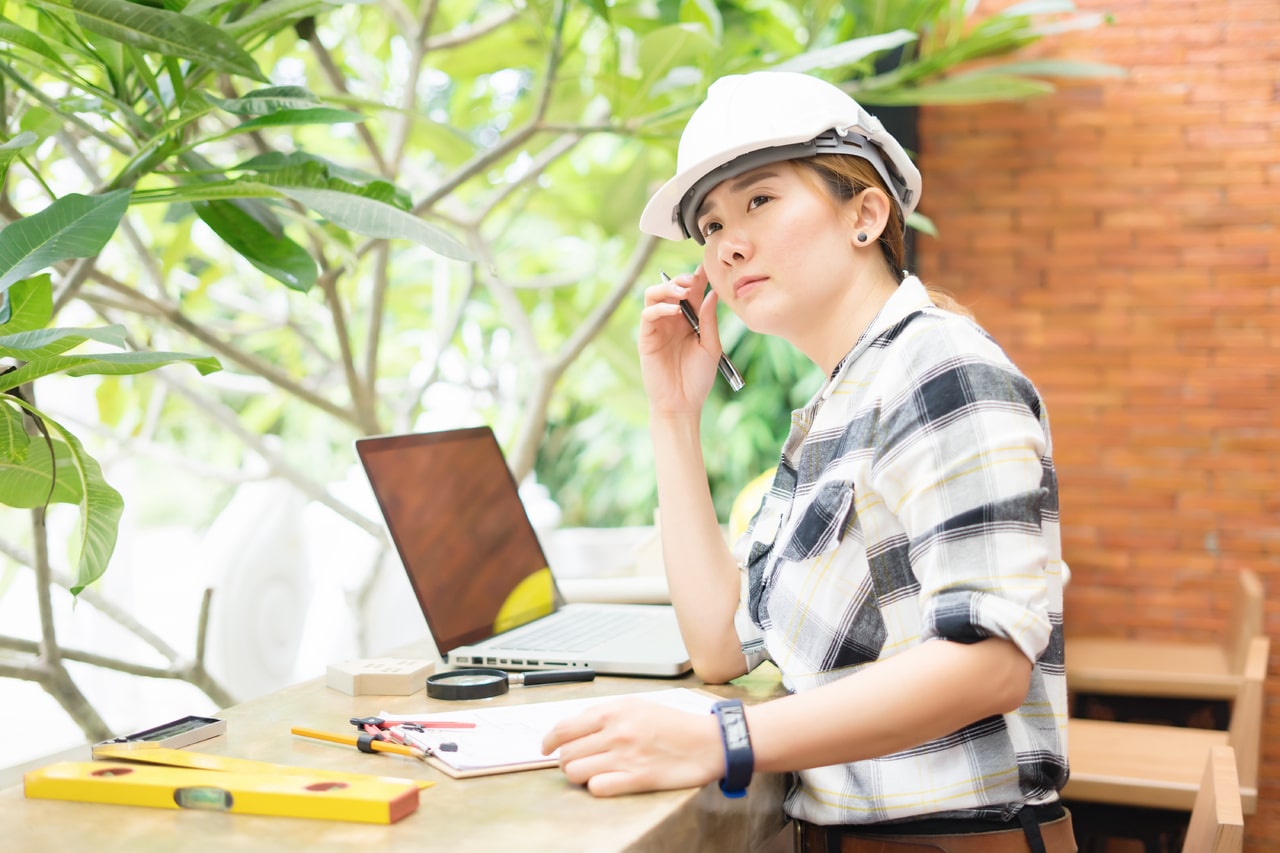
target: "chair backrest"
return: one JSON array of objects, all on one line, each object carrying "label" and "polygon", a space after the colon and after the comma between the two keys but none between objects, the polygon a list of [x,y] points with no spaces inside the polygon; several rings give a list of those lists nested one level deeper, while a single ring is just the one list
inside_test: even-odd
[{"label": "chair backrest", "polygon": [[1239,571],[1237,588],[1228,621],[1227,652],[1232,673],[1241,673],[1246,665],[1252,640],[1263,633],[1265,596],[1263,586],[1256,573],[1247,568]]},{"label": "chair backrest", "polygon": [[1229,746],[1212,747],[1208,757],[1182,848],[1183,853],[1240,853],[1243,848],[1243,813],[1234,750]]},{"label": "chair backrest", "polygon": [[1228,743],[1233,747],[1239,771],[1239,788],[1256,792],[1258,784],[1258,776],[1261,745],[1261,735],[1265,696],[1264,685],[1269,659],[1270,637],[1258,636],[1251,642],[1239,693],[1233,703],[1228,734]]}]

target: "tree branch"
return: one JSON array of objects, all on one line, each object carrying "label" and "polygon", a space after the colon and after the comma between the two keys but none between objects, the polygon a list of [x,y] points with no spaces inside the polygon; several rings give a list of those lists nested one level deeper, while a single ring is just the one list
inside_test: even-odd
[{"label": "tree branch", "polygon": [[478,253],[485,263],[474,265],[481,268],[475,274],[484,275],[489,289],[493,294],[501,309],[518,344],[524,352],[528,364],[537,366],[542,361],[544,355],[538,343],[528,316],[510,286],[508,286],[497,271],[495,260],[481,240],[477,239]]},{"label": "tree branch", "polygon": [[478,39],[499,28],[517,17],[525,11],[524,3],[517,0],[512,9],[492,16],[487,20],[460,26],[449,32],[429,41],[427,45],[427,50],[432,51],[459,46]]},{"label": "tree branch", "polygon": [[[362,386],[367,389],[371,407],[377,396],[378,359],[387,291],[389,284],[390,244],[383,240],[376,250],[373,260],[373,284],[370,302],[365,346],[363,380]],[[372,409],[372,415],[376,423],[376,409]]]},{"label": "tree branch", "polygon": [[42,662],[52,669],[59,666],[60,652],[56,636],[49,585],[50,581],[50,567],[47,544],[46,510],[44,506],[31,509],[34,553],[30,565],[35,570],[36,582],[35,589],[41,628],[38,652]]},{"label": "tree branch", "polygon": [[163,371],[156,373],[157,378],[189,401],[214,421],[239,439],[267,463],[270,475],[282,477],[296,487],[305,495],[330,509],[380,541],[386,537],[382,526],[332,497],[324,487],[278,454],[267,447],[261,436],[246,429],[240,422],[235,412],[164,375]]},{"label": "tree branch", "polygon": [[[167,668],[150,667],[77,650],[58,649],[62,659],[80,662],[128,673],[152,677],[185,680],[194,685],[222,707],[234,704],[234,698],[206,671],[204,663],[211,589],[204,590],[197,629],[195,658],[185,662],[182,655],[94,587],[90,585],[79,596],[84,602],[154,649],[170,663]],[[12,676],[44,682],[53,668],[41,656],[36,663],[22,665],[23,674]],[[0,648],[39,655],[39,644],[31,640],[0,636]],[[0,552],[23,565],[34,567],[36,558],[0,538]],[[50,566],[49,573],[51,583],[66,590],[70,589],[72,582],[68,576]]]},{"label": "tree branch", "polygon": [[319,277],[318,283],[325,295],[341,356],[340,361],[354,408],[356,425],[367,434],[375,434],[379,431],[374,404],[368,393],[355,364],[351,344],[351,338],[344,310],[338,294],[334,275],[325,274]]},{"label": "tree branch", "polygon": [[509,183],[496,192],[469,224],[477,227],[504,201],[517,190],[540,177],[551,164],[574,148],[582,140],[583,135],[566,134],[552,141],[532,162],[529,169],[517,179]]},{"label": "tree branch", "polygon": [[402,170],[404,152],[415,107],[417,103],[418,85],[421,75],[421,69],[429,48],[428,43],[431,28],[438,6],[438,0],[425,0],[416,29],[411,55],[405,70],[405,83],[399,111],[393,128],[388,159],[396,175]]},{"label": "tree branch", "polygon": [[440,355],[457,334],[466,314],[466,309],[479,284],[474,272],[468,277],[464,292],[456,303],[449,319],[442,331],[438,353],[427,376],[407,397],[405,408],[400,414],[402,423],[407,427],[412,412],[420,403],[428,388],[439,378],[440,364]]},{"label": "tree branch", "polygon": [[[171,660],[179,658],[179,654],[160,638],[140,623],[120,607],[102,594],[94,585],[85,588],[80,595],[81,600],[153,648],[163,656]],[[22,565],[34,567],[36,558],[4,540],[0,538],[0,552]],[[73,584],[69,575],[51,567],[49,573],[50,583],[69,591]]]},{"label": "tree branch", "polygon": [[140,301],[151,309],[154,314],[164,319],[221,356],[241,366],[301,400],[331,415],[340,421],[359,427],[360,421],[358,413],[340,406],[299,384],[273,364],[230,345],[191,320],[176,306],[155,299],[105,274],[94,273],[93,280],[115,291]]},{"label": "tree branch", "polygon": [[[493,148],[478,155],[458,169],[450,178],[430,192],[413,207],[412,212],[417,215],[421,215],[472,177],[482,172],[530,139],[539,130],[535,122],[530,122],[515,131]],[[365,251],[363,246],[358,254]]]},{"label": "tree branch", "polygon": [[[345,78],[313,28],[307,35],[306,39],[328,81],[335,89],[343,94],[349,94]],[[379,173],[385,176],[389,175],[387,164],[378,145],[371,132],[364,122],[358,122],[354,127],[374,162]]]},{"label": "tree branch", "polygon": [[606,300],[598,304],[556,354],[557,376],[561,374],[581,353],[585,348],[600,332],[628,294],[632,292],[639,277],[657,247],[658,237],[647,236],[639,241],[626,268]]},{"label": "tree branch", "polygon": [[[127,213],[120,223],[121,229],[139,261],[151,279],[157,293],[164,293],[165,277],[151,250],[146,247],[130,222]],[[70,133],[64,129],[57,132],[56,137],[77,167],[95,188],[95,192],[104,188],[107,184],[92,162],[84,155],[77,140],[73,139]]]},{"label": "tree branch", "polygon": [[69,301],[75,297],[85,282],[93,272],[97,261],[97,256],[89,258],[82,258],[74,262],[69,271],[60,281],[61,289],[57,294],[53,302],[52,316],[56,317]]}]

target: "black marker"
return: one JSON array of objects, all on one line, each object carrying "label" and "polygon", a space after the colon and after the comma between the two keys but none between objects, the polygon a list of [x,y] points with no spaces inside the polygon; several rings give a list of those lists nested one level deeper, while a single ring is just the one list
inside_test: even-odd
[{"label": "black marker", "polygon": [[[744,385],[744,380],[722,350],[718,363],[719,372],[725,379],[733,391],[739,391]],[[700,339],[700,326],[698,318],[691,305],[687,300],[681,299],[678,303],[682,313],[698,338]],[[659,271],[664,281],[671,281],[670,277],[664,272]]]}]

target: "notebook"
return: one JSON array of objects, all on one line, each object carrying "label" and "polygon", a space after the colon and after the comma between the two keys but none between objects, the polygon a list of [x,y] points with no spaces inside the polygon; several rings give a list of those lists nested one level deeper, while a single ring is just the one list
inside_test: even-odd
[{"label": "notebook", "polygon": [[601,674],[675,677],[692,669],[671,605],[565,603],[518,493],[517,487],[492,430],[486,426],[433,432],[360,438],[354,445],[435,643],[446,665],[489,666],[512,670],[591,668]]}]

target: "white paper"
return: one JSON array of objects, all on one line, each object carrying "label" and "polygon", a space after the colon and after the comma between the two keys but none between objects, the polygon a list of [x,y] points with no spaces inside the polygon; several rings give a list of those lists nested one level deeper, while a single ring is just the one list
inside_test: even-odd
[{"label": "white paper", "polygon": [[[685,688],[672,688],[657,691],[518,705],[420,715],[396,715],[383,712],[378,715],[388,722],[415,720],[444,720],[477,723],[474,729],[428,729],[423,732],[398,729],[409,744],[428,751],[432,756],[459,771],[480,770],[548,761],[556,758],[558,754],[544,755],[541,750],[542,739],[554,725],[595,705],[623,699],[636,698],[693,713],[708,714],[717,698]],[[440,747],[447,742],[456,745],[456,750],[445,750]]]}]

